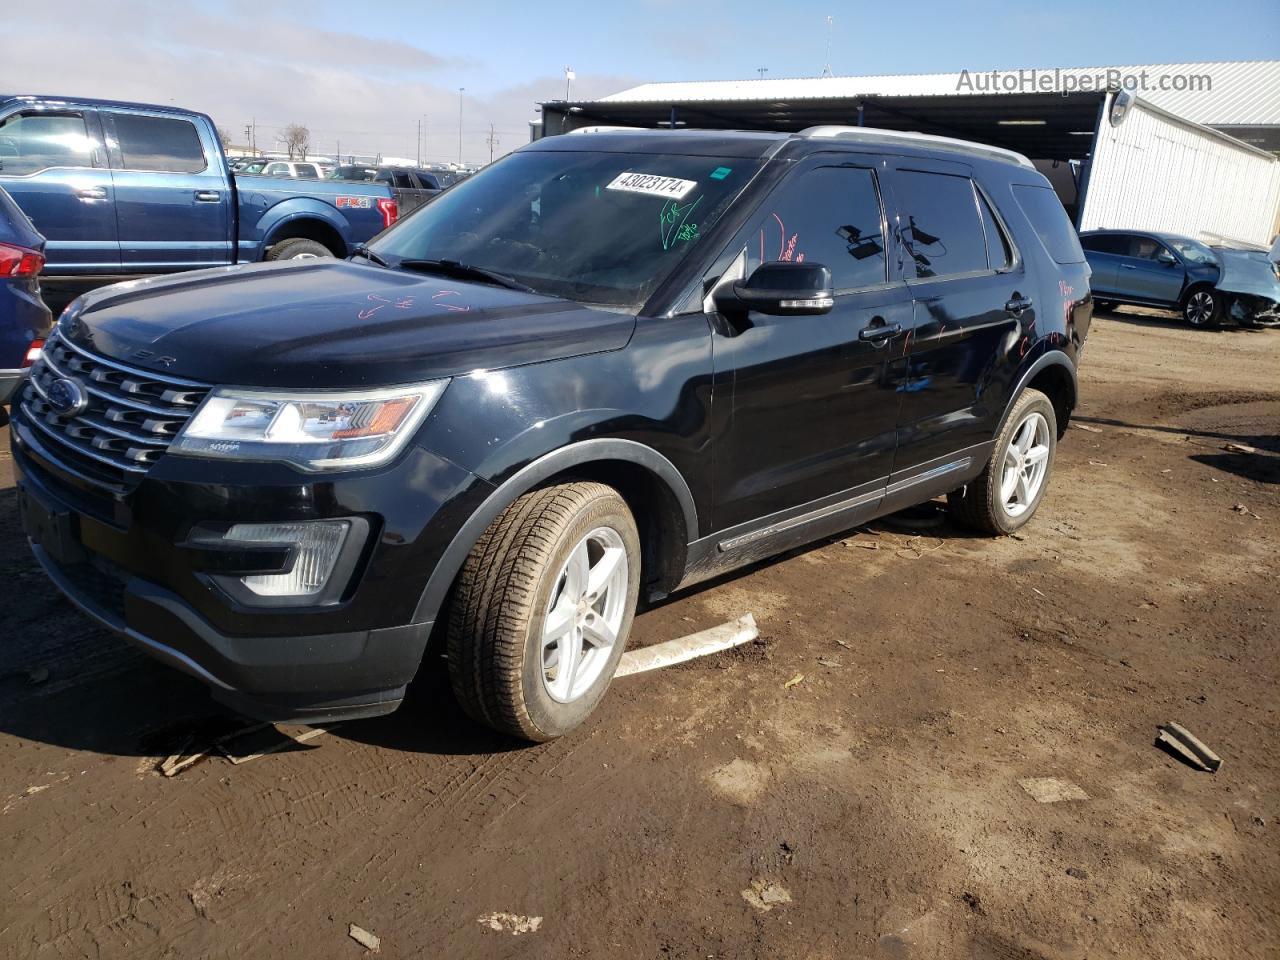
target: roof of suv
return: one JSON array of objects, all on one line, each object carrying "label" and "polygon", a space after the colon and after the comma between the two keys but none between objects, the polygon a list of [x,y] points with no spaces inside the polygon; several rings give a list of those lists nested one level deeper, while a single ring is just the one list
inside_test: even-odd
[{"label": "roof of suv", "polygon": [[[589,127],[569,132],[570,137],[588,136],[601,138],[599,143],[604,149],[634,148],[637,139],[645,139],[647,147],[659,152],[700,154],[706,151],[739,157],[756,158],[774,154],[785,142],[831,140],[868,147],[901,147],[1001,161],[1035,169],[1030,160],[1022,154],[1000,147],[935,135],[866,127],[823,125],[792,133],[777,131],[730,131],[699,129],[659,130],[606,126]],[[575,142],[572,146],[554,142],[558,137],[534,141],[544,149],[580,149]]]}]

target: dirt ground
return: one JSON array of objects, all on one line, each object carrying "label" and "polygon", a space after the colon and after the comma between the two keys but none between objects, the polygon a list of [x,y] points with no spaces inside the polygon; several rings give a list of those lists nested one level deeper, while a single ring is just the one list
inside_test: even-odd
[{"label": "dirt ground", "polygon": [[[239,765],[214,755],[167,779],[155,770],[164,756],[245,724],[215,708],[199,685],[148,660],[72,611],[37,570],[18,534],[7,440],[0,451],[0,957],[360,957],[367,950],[347,934],[352,922],[380,938],[382,957],[885,958],[1280,958],[1280,594],[1280,331],[1197,331],[1126,312],[1097,319],[1082,370],[1083,404],[1061,447],[1046,504],[1018,537],[979,539],[948,525],[915,531],[877,523],[681,597],[638,618],[633,642],[651,643],[753,612],[763,635],[745,648],[618,682],[589,726],[559,742],[529,748],[477,730],[462,717],[439,682],[423,682],[405,709]],[[1195,772],[1153,746],[1158,722],[1181,721],[1225,758],[1217,775]],[[1041,777],[1070,781],[1088,798],[1040,804],[1019,782]]]}]

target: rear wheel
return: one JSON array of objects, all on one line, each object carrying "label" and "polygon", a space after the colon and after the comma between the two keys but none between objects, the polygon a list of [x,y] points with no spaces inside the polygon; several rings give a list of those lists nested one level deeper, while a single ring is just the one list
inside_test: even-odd
[{"label": "rear wheel", "polygon": [[1182,308],[1183,317],[1188,324],[1194,327],[1212,327],[1220,321],[1222,310],[1221,298],[1214,289],[1202,286],[1189,291],[1183,299]]},{"label": "rear wheel", "polygon": [[1004,535],[1014,532],[1030,520],[1042,500],[1054,464],[1057,436],[1056,414],[1052,403],[1044,393],[1028,388],[1018,399],[995,443],[991,457],[981,475],[973,483],[948,495],[948,505],[955,519],[962,524],[989,534]]},{"label": "rear wheel", "polygon": [[299,259],[308,259],[331,258],[335,255],[326,247],[317,241],[304,238],[291,238],[279,242],[273,245],[265,256],[265,260],[272,261]]},{"label": "rear wheel", "polygon": [[448,614],[448,663],[455,696],[469,716],[502,732],[534,741],[554,740],[584,722],[604,695],[624,650],[639,594],[640,544],[635,522],[625,502],[610,486],[581,481],[544,488],[522,496],[491,524],[466,560],[455,587]]}]

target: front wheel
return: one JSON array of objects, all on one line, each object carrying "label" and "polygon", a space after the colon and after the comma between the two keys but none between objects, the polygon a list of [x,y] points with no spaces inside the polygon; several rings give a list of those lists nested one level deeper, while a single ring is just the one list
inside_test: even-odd
[{"label": "front wheel", "polygon": [[1054,463],[1058,431],[1054,407],[1048,397],[1040,391],[1029,388],[1018,398],[994,445],[992,454],[982,474],[973,483],[948,495],[948,505],[956,520],[966,526],[994,535],[1007,535],[1022,527],[1031,519],[1043,498]]},{"label": "front wheel", "polygon": [[1207,287],[1200,287],[1189,292],[1183,300],[1182,309],[1184,319],[1191,326],[1201,328],[1214,326],[1219,322],[1222,311],[1222,304],[1216,291]]},{"label": "front wheel", "polygon": [[448,611],[448,663],[454,694],[469,716],[497,730],[529,740],[546,742],[570,731],[589,716],[606,692],[626,645],[639,593],[640,545],[635,522],[624,500],[612,488],[598,483],[576,482],[539,489],[519,498],[490,525],[463,564]]},{"label": "front wheel", "polygon": [[317,241],[304,238],[292,238],[278,242],[271,247],[264,259],[268,261],[275,261],[301,259],[333,258],[334,254],[325,246]]}]

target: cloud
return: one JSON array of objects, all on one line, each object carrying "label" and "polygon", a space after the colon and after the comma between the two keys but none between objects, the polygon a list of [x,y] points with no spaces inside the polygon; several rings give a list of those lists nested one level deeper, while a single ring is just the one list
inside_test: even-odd
[{"label": "cloud", "polygon": [[[0,42],[0,91],[19,93],[46,93],[171,104],[208,113],[241,145],[246,124],[256,120],[258,147],[270,150],[285,126],[296,121],[311,128],[313,151],[330,154],[335,152],[417,157],[417,122],[424,118],[424,159],[453,160],[458,156],[459,92],[451,82],[464,66],[478,66],[402,41],[341,33],[310,23],[302,7],[287,1],[273,3],[270,16],[244,13],[250,4],[233,4],[229,14],[194,14],[186,4],[120,0],[110,6],[112,24],[129,24],[128,29],[113,29],[106,42],[98,32],[66,28],[68,23],[95,23],[103,10],[98,0],[62,0],[54,13],[29,4],[6,15],[5,40],[21,37],[21,43]],[[527,142],[536,101],[563,96],[564,76],[512,76],[510,84],[483,96],[462,95],[462,154],[467,161],[488,160],[490,123],[498,140],[496,156]],[[598,97],[634,84],[632,77],[578,75],[573,96]]]}]

